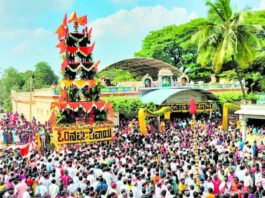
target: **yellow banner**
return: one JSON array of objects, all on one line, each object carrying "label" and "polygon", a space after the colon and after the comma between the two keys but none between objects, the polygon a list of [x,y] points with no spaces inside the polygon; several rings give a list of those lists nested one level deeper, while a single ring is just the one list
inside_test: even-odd
[{"label": "yellow banner", "polygon": [[53,133],[54,143],[57,144],[65,144],[84,143],[95,142],[99,141],[110,140],[113,138],[113,134],[112,127],[107,127],[103,128],[99,128],[81,129],[72,129],[54,130]]}]

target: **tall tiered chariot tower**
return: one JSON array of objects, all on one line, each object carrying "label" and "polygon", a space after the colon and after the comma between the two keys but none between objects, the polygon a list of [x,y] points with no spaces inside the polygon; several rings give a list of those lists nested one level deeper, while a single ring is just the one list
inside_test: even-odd
[{"label": "tall tiered chariot tower", "polygon": [[[58,34],[59,42],[57,46],[60,50],[60,54],[62,59],[61,70],[63,77],[60,83],[60,99],[56,102],[52,103],[52,113],[50,121],[52,122],[53,128],[53,143],[57,146],[70,143],[86,143],[98,141],[111,140],[113,136],[112,127],[113,110],[110,103],[100,100],[100,96],[101,84],[99,80],[95,79],[99,62],[93,62],[92,53],[96,42],[91,43],[91,38],[92,28],[88,29],[87,26],[87,16],[82,16],[78,18],[75,12],[68,18],[65,16],[62,23],[58,28],[56,32]],[[70,25],[74,25],[70,31]],[[78,28],[82,28],[81,32]]]}]

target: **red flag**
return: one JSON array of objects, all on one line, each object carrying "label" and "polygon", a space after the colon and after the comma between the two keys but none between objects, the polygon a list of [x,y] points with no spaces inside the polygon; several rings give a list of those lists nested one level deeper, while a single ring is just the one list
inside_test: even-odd
[{"label": "red flag", "polygon": [[83,26],[87,24],[87,16],[82,16],[77,19],[78,24]]},{"label": "red flag", "polygon": [[190,114],[196,114],[197,109],[196,104],[194,99],[192,98],[189,102],[189,110]]},{"label": "red flag", "polygon": [[56,48],[60,48],[60,54],[65,52],[66,51],[66,47],[65,42],[63,39],[59,44],[56,45]]},{"label": "red flag", "polygon": [[59,53],[61,54],[65,52],[66,52],[66,46],[64,46],[60,48],[60,52]]},{"label": "red flag", "polygon": [[63,40],[61,41],[60,42],[60,43],[56,45],[56,48],[60,48],[64,46],[65,46],[65,41]]},{"label": "red flag", "polygon": [[94,48],[95,44],[95,41],[91,46],[87,47],[79,47],[79,48],[81,52],[82,53],[86,55],[91,54]]},{"label": "red flag", "polygon": [[62,25],[65,26],[67,26],[67,14],[65,14]]},{"label": "red flag", "polygon": [[61,65],[61,71],[64,71],[65,69],[68,65],[68,59],[65,59]]},{"label": "red flag", "polygon": [[31,145],[27,144],[26,143],[25,147],[21,148],[20,149],[21,156],[26,156],[29,152],[29,146]]},{"label": "red flag", "polygon": [[76,12],[73,12],[68,19],[68,23],[70,23],[77,20],[77,17]]},{"label": "red flag", "polygon": [[50,121],[52,125],[56,125],[56,117],[54,111],[53,111],[49,119],[49,121]]}]

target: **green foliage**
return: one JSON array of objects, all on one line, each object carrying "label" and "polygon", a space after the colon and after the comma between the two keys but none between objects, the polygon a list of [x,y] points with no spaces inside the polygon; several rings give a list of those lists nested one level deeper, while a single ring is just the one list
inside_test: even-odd
[{"label": "green foliage", "polygon": [[33,83],[33,88],[41,88],[50,87],[53,82],[57,83],[58,79],[58,78],[54,73],[51,68],[48,64],[44,62],[40,62],[35,66],[35,70],[33,71],[18,72],[15,68],[11,67],[8,68],[4,70],[3,74],[0,79],[0,93],[1,91],[0,100],[0,105],[3,107],[4,111],[9,112],[12,110],[11,98],[10,93],[11,95],[11,90],[18,91],[29,91],[30,89],[30,79],[33,75],[35,77]]},{"label": "green foliage", "polygon": [[[239,102],[243,99],[243,95],[240,93],[226,93],[224,94],[217,94],[218,99],[218,103],[222,105],[226,103],[232,103]],[[259,97],[255,94],[251,93],[246,96],[246,100],[250,101],[251,100],[257,100],[258,98]]]},{"label": "green foliage", "polygon": [[10,111],[12,110],[11,99],[11,95],[10,97],[11,90],[18,91],[20,90],[23,85],[23,81],[20,74],[18,72],[15,68],[11,67],[7,68],[9,69],[5,69],[0,81],[0,92],[1,92],[0,96],[1,104],[4,110],[6,111]]},{"label": "green foliage", "polygon": [[196,63],[197,55],[197,46],[192,43],[191,40],[193,34],[198,31],[198,27],[205,23],[205,20],[199,18],[178,26],[174,25],[168,26],[160,30],[154,31],[148,34],[146,38],[144,39],[141,51],[135,52],[135,56],[140,57],[150,57],[164,61],[178,67],[183,66],[184,68],[188,68],[191,70],[188,74],[192,80],[197,81],[203,80],[207,77],[209,77],[212,72],[210,66],[206,67],[201,67],[200,64]]},{"label": "green foliage", "polygon": [[53,71],[50,65],[47,64],[49,63],[44,62],[40,62],[35,65],[34,77],[34,87],[37,89],[46,87],[50,87],[53,83],[57,83],[58,82],[58,78]]},{"label": "green foliage", "polygon": [[102,71],[98,73],[99,78],[100,77],[104,77],[110,79],[112,83],[117,84],[115,83],[121,82],[132,81],[139,80],[139,79],[129,72],[121,69],[109,69]]},{"label": "green foliage", "polygon": [[192,36],[197,30],[198,26],[204,23],[204,19],[195,19],[188,23],[178,26],[174,25],[168,26],[160,30],[154,31],[148,34],[146,38],[144,39],[141,51],[135,52],[135,56],[140,57],[150,57],[162,60],[176,66],[182,63],[182,55],[190,53],[191,45],[190,40]]},{"label": "green foliage", "polygon": [[265,91],[265,78],[263,78],[259,81],[260,83],[260,87],[262,91]]},{"label": "green foliage", "polygon": [[132,98],[115,98],[111,97],[106,100],[110,102],[111,102],[115,111],[120,113],[127,117],[133,117],[137,115],[139,109],[141,108],[145,108],[149,110],[150,111],[155,111],[156,109],[156,105],[152,103],[144,104],[146,103],[141,102],[141,100]]},{"label": "green foliage", "polygon": [[[229,30],[228,25],[230,28],[237,27],[233,31],[232,33],[238,29],[237,35],[242,36],[242,39],[232,38],[233,40],[237,39],[239,45],[250,44],[250,48],[243,47],[248,50],[242,54],[240,48],[237,55],[247,59],[247,60],[242,61],[248,64],[240,64],[242,77],[246,79],[249,90],[256,91],[264,91],[263,80],[259,78],[257,81],[258,74],[253,74],[254,78],[252,80],[252,73],[260,72],[260,76],[264,76],[265,60],[265,56],[264,52],[265,42],[264,32],[254,31],[257,27],[259,31],[261,27],[265,27],[265,10],[257,11],[252,13],[248,11],[241,13],[235,13],[227,3],[230,1],[224,1],[226,7],[224,10],[228,17],[229,15],[233,21],[230,27],[229,24],[223,26],[219,16],[217,16],[213,9],[209,10],[209,19],[196,19],[184,24],[178,26],[174,25],[168,26],[158,30],[149,33],[143,41],[141,50],[135,52],[135,56],[140,57],[150,57],[158,59],[179,67],[180,65],[191,69],[188,74],[191,80],[198,81],[207,79],[213,71],[211,58],[205,58],[203,62],[204,67],[201,67],[201,64],[197,63],[198,51],[198,42],[194,42],[192,38],[195,33],[207,26],[209,31],[204,30],[206,35],[213,35],[209,38],[209,42],[211,42],[213,51],[209,50],[207,52],[209,56],[213,55],[216,50],[222,51],[216,46],[221,45],[220,38],[221,34],[225,35],[223,30]],[[217,76],[231,80],[237,79],[234,71],[231,65],[223,65],[221,70],[217,74]],[[227,54],[223,61],[231,60],[231,56]],[[201,43],[206,36],[199,37],[197,37]],[[261,44],[262,45],[256,45],[256,40],[255,35]],[[175,53],[169,53],[170,49],[175,49]],[[212,24],[217,29],[210,29]],[[247,24],[246,28],[242,26],[243,23]],[[220,12],[221,8],[219,3],[218,8]],[[226,40],[231,35],[226,35]],[[207,55],[202,53],[201,56],[205,56]],[[234,46],[229,44],[229,48]],[[225,51],[225,53],[230,53],[230,51]],[[235,19],[239,19],[240,16],[240,22]],[[246,53],[250,54],[250,56],[244,54]],[[256,47],[253,52],[253,47]],[[240,26],[236,27],[238,23]],[[241,69],[246,67],[248,69]],[[248,74],[245,76],[242,74]],[[218,29],[219,26],[221,30]]]},{"label": "green foliage", "polygon": [[246,19],[253,15],[251,11],[245,11],[236,13],[231,6],[230,0],[216,0],[213,2],[208,0],[206,4],[209,8],[207,22],[200,27],[199,31],[195,34],[193,38],[198,46],[199,55],[198,56],[198,62],[203,65],[206,65],[210,60],[213,67],[213,70],[217,72],[221,70],[224,63],[231,60],[232,54],[235,58],[235,62],[239,63],[240,67],[245,68],[251,64],[255,58],[259,43],[256,33],[262,32],[262,26],[255,24],[248,24]]},{"label": "green foliage", "polygon": [[238,80],[237,77],[237,75],[235,69],[231,69],[233,70],[228,70],[218,74],[217,76],[220,78],[226,79],[230,81],[231,80],[235,80],[233,81]]}]

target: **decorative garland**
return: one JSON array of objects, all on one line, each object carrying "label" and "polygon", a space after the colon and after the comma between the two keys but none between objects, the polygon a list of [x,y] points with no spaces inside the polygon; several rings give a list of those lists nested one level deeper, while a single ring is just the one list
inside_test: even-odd
[{"label": "decorative garland", "polygon": [[80,63],[78,67],[76,69],[72,69],[70,65],[67,66],[67,69],[68,67],[70,71],[75,72],[79,71],[80,67],[81,68],[88,72],[92,70],[94,68],[95,64],[94,63],[91,67],[87,68],[86,67],[86,66],[82,64],[84,63]]},{"label": "decorative garland", "polygon": [[58,110],[63,111],[66,109],[71,109],[69,110],[78,111],[80,107],[81,108],[86,112],[89,113],[92,109],[94,107],[99,110],[101,111],[105,109],[106,110],[110,110],[111,108],[110,104],[108,102],[98,101],[96,102],[68,102],[52,103],[51,106],[52,109],[58,108]]},{"label": "decorative garland", "polygon": [[61,79],[60,84],[61,89],[67,88],[73,85],[77,86],[78,89],[81,89],[85,87],[86,86],[92,87],[93,86],[97,85],[99,81],[97,80],[72,80],[74,81],[68,80],[62,80]]}]

